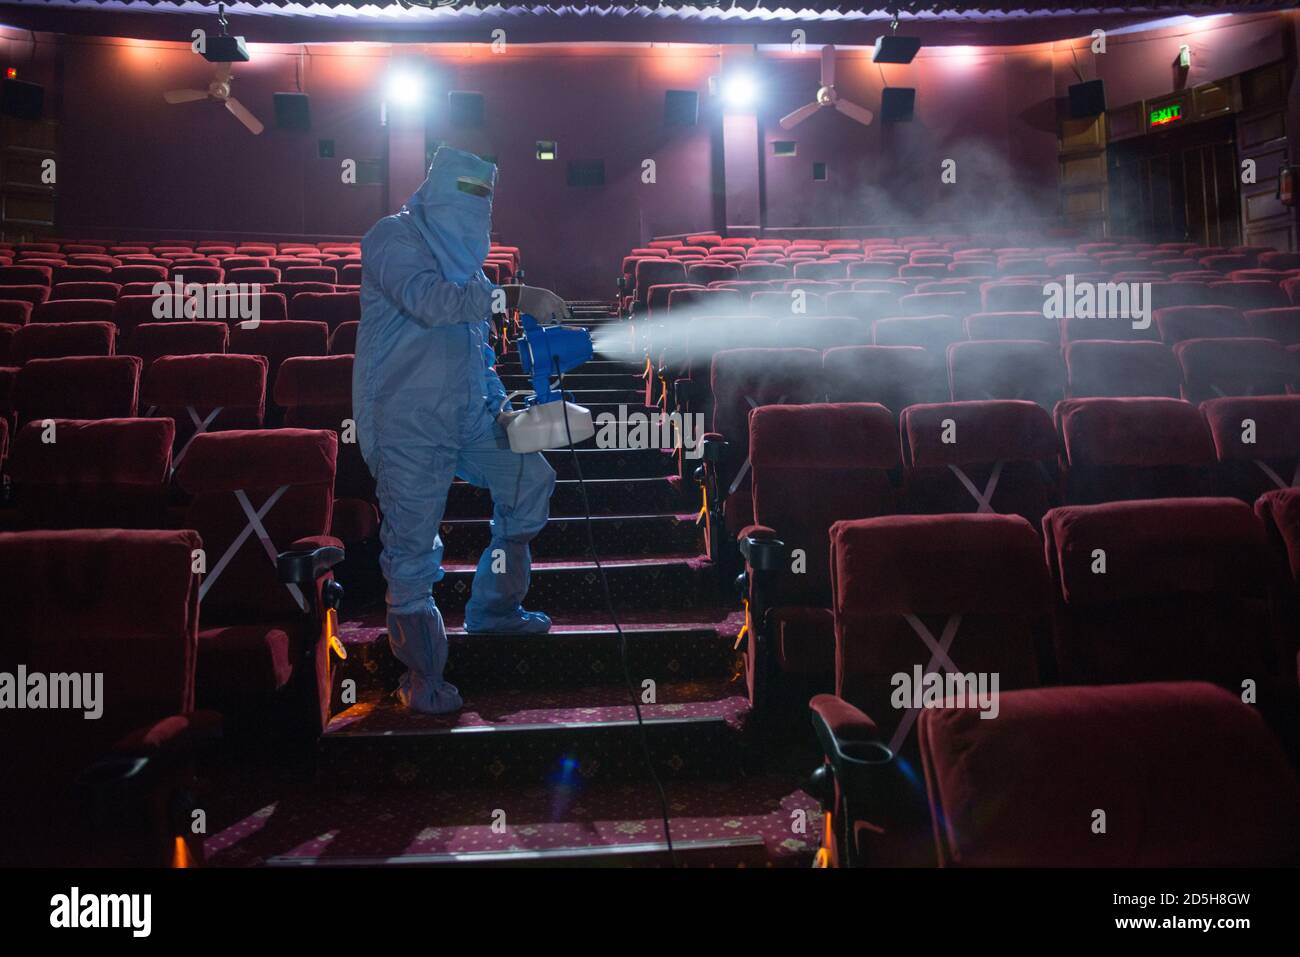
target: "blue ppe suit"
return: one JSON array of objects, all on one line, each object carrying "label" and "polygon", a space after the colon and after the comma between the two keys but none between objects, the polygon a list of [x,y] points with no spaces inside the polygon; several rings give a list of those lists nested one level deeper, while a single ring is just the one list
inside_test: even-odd
[{"label": "blue ppe suit", "polygon": [[488,341],[493,289],[481,267],[490,243],[491,189],[495,187],[496,167],[470,154],[444,147],[436,152],[426,180],[398,214],[381,219],[362,240],[361,319],[357,339],[353,378],[354,415],[361,452],[376,479],[379,502],[383,512],[381,568],[388,584],[388,631],[393,652],[407,668],[398,695],[406,706],[428,712],[452,711],[463,705],[456,687],[443,680],[448,638],[431,587],[443,577],[440,526],[454,476],[490,490],[494,505],[490,543],[478,563],[464,624],[469,632],[543,632],[551,625],[545,614],[525,612],[520,605],[529,587],[531,560],[529,543],[546,525],[556,475],[541,453],[515,454],[496,418],[507,393],[492,366],[496,360]]}]

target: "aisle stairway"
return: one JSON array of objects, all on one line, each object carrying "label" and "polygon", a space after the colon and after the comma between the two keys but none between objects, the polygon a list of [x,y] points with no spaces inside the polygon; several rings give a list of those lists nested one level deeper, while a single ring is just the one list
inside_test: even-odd
[{"label": "aisle stairway", "polygon": [[[343,621],[348,660],[339,667],[335,711],[309,775],[287,777],[268,805],[227,782],[229,805],[206,847],[211,863],[280,865],[501,863],[668,864],[658,799],[647,772],[620,660],[619,640],[606,611],[599,576],[590,558],[573,452],[546,452],[559,477],[549,525],[536,541],[529,605],[552,614],[554,628],[547,636],[468,636],[460,624],[477,556],[488,540],[489,495],[458,481],[453,488],[443,529],[447,575],[434,591],[452,634],[448,676],[465,695],[466,708],[454,716],[405,713],[391,696],[401,669],[389,651],[381,607]],[[659,449],[605,449],[588,439],[577,452],[593,516],[593,536],[627,640],[628,670],[641,701],[650,753],[667,796],[679,866],[806,865],[818,844],[821,821],[813,800],[799,788],[812,759],[803,752],[782,759],[754,729],[734,644],[743,620],[705,563],[692,500],[670,481],[675,459]],[[630,354],[599,355],[566,379],[566,385],[592,412],[643,413],[640,362]],[[572,303],[576,323],[594,329],[616,321],[601,303]],[[508,391],[529,387],[512,355],[498,368]]]}]

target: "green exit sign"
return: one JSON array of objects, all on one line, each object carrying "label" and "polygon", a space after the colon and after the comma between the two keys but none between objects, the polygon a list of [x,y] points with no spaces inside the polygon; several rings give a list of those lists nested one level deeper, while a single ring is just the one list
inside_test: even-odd
[{"label": "green exit sign", "polygon": [[1179,121],[1183,118],[1181,111],[1181,105],[1176,104],[1150,111],[1149,122],[1149,127],[1155,127],[1165,126]]}]

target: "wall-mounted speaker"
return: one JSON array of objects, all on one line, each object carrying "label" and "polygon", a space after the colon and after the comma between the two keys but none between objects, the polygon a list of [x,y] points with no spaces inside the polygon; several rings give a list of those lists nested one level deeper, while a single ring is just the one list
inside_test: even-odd
[{"label": "wall-mounted speaker", "polygon": [[277,128],[294,131],[310,131],[310,103],[308,94],[287,92],[278,92],[273,94],[273,98]]},{"label": "wall-mounted speaker", "polygon": [[915,98],[916,92],[915,88],[892,87],[883,89],[881,101],[881,112],[882,120],[898,122],[911,121],[914,115]]},{"label": "wall-mounted speaker", "polygon": [[698,95],[695,91],[677,90],[666,90],[664,105],[664,126],[692,126],[698,122]]},{"label": "wall-mounted speaker", "polygon": [[479,128],[484,126],[485,118],[485,97],[481,92],[458,91],[449,91],[448,96],[448,121],[452,128]]},{"label": "wall-mounted speaker", "polygon": [[1099,115],[1106,111],[1104,84],[1101,79],[1097,79],[1080,83],[1069,86],[1068,90],[1069,110],[1071,118],[1080,119],[1087,118]]},{"label": "wall-mounted speaker", "polygon": [[911,63],[919,51],[922,42],[919,37],[886,34],[878,37],[874,47],[873,62],[880,63]]},{"label": "wall-mounted speaker", "polygon": [[567,163],[567,185],[574,187],[597,187],[605,185],[605,169],[603,160],[574,160]]},{"label": "wall-mounted speaker", "polygon": [[0,84],[0,114],[27,120],[40,120],[43,114],[43,87],[36,83],[6,78]]}]

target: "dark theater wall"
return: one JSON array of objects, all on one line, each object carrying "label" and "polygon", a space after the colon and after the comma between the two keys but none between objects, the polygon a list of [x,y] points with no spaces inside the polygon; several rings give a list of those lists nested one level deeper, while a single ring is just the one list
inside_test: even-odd
[{"label": "dark theater wall", "polygon": [[[915,120],[865,127],[826,109],[788,133],[776,125],[781,115],[813,99],[818,81],[817,46],[798,56],[783,48],[668,45],[511,45],[499,55],[483,44],[252,46],[253,62],[235,66],[234,94],[268,125],[264,135],[254,138],[214,103],[166,105],[164,90],[205,86],[213,68],[182,44],[41,35],[43,68],[60,124],[58,214],[63,235],[173,235],[357,236],[403,201],[423,175],[424,116],[392,113],[383,127],[379,111],[392,56],[413,57],[429,72],[430,137],[497,157],[502,171],[495,222],[499,238],[523,247],[529,279],[575,298],[610,298],[620,256],[653,236],[728,227],[917,227],[948,221],[992,228],[997,221],[1056,214],[1056,100],[1077,77],[1103,76],[1112,106],[1174,89],[1169,65],[1182,41],[1193,47],[1192,84],[1283,58],[1289,38],[1287,14],[1241,18],[1222,18],[1140,34],[1114,34],[1105,55],[1094,58],[1080,41],[1023,47],[927,47],[912,65],[875,66],[865,48],[839,50],[839,93],[878,112],[883,85],[917,87]],[[762,90],[757,115],[720,120],[718,98],[709,94],[709,77],[753,57]],[[271,93],[301,88],[311,95],[313,130],[301,134],[275,130]],[[479,130],[451,130],[445,124],[445,93],[452,89],[484,92],[487,122]],[[662,99],[667,88],[700,93],[700,122],[694,127],[665,128]],[[567,186],[567,161],[596,159],[605,161],[605,187]],[[380,175],[376,185],[344,185],[339,165],[344,158],[370,162]],[[557,161],[537,161],[534,144],[543,139],[559,142]],[[772,156],[776,140],[796,141],[795,158]],[[940,181],[942,160],[957,160],[955,185]],[[655,183],[642,182],[643,161],[655,161]],[[813,182],[813,162],[827,163],[827,181]],[[318,157],[318,140],[333,141],[334,158]]]}]

